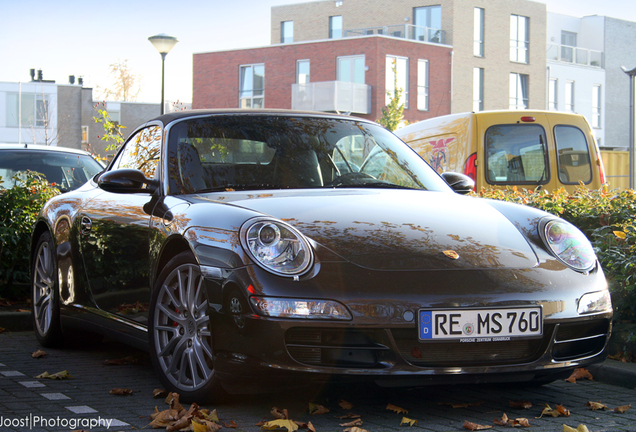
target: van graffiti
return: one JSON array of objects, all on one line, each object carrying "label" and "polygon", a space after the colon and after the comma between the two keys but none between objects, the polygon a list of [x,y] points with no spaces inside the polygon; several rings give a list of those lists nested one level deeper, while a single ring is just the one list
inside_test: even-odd
[{"label": "van graffiti", "polygon": [[439,173],[446,171],[447,162],[448,158],[447,156],[448,152],[448,144],[455,140],[455,136],[450,138],[444,138],[437,140],[430,141],[429,143],[432,147],[432,152],[430,157],[428,161],[429,165]]}]

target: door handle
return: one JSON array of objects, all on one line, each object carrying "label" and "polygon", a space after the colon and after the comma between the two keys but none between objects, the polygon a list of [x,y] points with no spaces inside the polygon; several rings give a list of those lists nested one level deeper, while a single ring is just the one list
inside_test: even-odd
[{"label": "door handle", "polygon": [[90,218],[84,216],[81,218],[80,225],[81,233],[85,235],[89,234],[91,230],[92,226],[92,222]]}]

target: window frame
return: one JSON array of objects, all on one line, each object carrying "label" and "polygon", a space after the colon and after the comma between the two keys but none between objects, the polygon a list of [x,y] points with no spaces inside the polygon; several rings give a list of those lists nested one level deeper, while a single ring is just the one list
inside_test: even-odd
[{"label": "window frame", "polygon": [[[239,108],[254,108],[254,102],[258,100],[261,104],[259,108],[265,108],[265,63],[255,63],[253,64],[245,64],[239,66]],[[262,88],[255,88],[255,82],[254,78],[255,76],[254,69],[257,67],[262,67]],[[243,71],[247,71],[249,68],[251,76],[251,88],[247,89],[243,89],[244,81],[244,75]],[[243,101],[249,101],[249,106],[243,106]],[[259,96],[254,94],[258,92],[262,92]]]},{"label": "window frame", "polygon": [[[335,15],[329,17],[329,39],[338,39],[343,38],[344,34],[344,24],[342,15]],[[339,28],[334,26],[339,22]]]},{"label": "window frame", "polygon": [[601,84],[594,84],[592,87],[592,127],[596,129],[602,129],[602,88]]},{"label": "window frame", "polygon": [[484,111],[484,68],[474,67],[473,70],[473,111],[475,112]]},{"label": "window frame", "polygon": [[[522,15],[511,14],[510,19],[510,61],[517,63],[529,64],[530,36],[530,18]],[[521,27],[520,23],[523,23],[523,30]]]},{"label": "window frame", "polygon": [[473,34],[474,38],[474,43],[473,52],[474,56],[482,58],[485,56],[484,51],[485,20],[485,8],[475,7],[474,10],[474,30]]},{"label": "window frame", "polygon": [[[294,22],[293,20],[289,20],[287,21],[282,21],[281,24],[281,38],[280,43],[284,44],[287,43],[292,43],[294,40]],[[288,25],[291,25],[290,34],[287,34],[289,29],[288,30]]]},{"label": "window frame", "polygon": [[564,107],[566,112],[570,112],[574,113],[576,105],[575,96],[575,80],[567,80],[565,83],[565,88]]},{"label": "window frame", "polygon": [[418,59],[417,70],[417,109],[420,111],[429,111],[430,109],[429,104],[430,100],[429,89],[430,76],[429,67],[429,61],[426,59]]},{"label": "window frame", "polygon": [[[509,109],[516,110],[522,110],[529,109],[529,74],[524,74],[512,72],[510,75],[510,85],[509,89],[510,93],[509,100]],[[513,83],[514,85],[514,96],[513,93]]]},{"label": "window frame", "polygon": [[[366,84],[366,56],[363,54],[359,55],[338,56],[336,60],[337,64],[337,68],[336,72],[337,76],[337,81],[358,83],[359,84]],[[351,61],[348,70],[349,76],[348,80],[343,79],[343,70],[344,72],[343,63],[345,61]],[[362,60],[361,70],[357,70],[357,66],[361,63],[356,63],[356,60]],[[356,77],[362,77],[362,82],[356,81]],[[361,74],[356,73],[361,71]]]},{"label": "window frame", "polygon": [[[400,82],[400,73],[403,66],[404,72],[404,85],[401,100],[404,104],[404,109],[409,109],[409,58],[407,57],[387,54],[385,62],[386,67],[385,80],[385,103],[387,106],[393,96],[395,90],[394,85],[394,80],[396,76],[393,76],[390,80],[389,76],[392,75],[392,66],[390,66],[390,62],[396,61],[396,71],[399,86]],[[401,66],[402,62],[406,62]]]},{"label": "window frame", "polygon": [[[311,82],[311,67],[310,60],[308,59],[300,59],[296,61],[296,84],[307,84]],[[302,82],[300,78],[301,74],[300,75],[301,69],[301,63],[303,64],[307,64],[308,73],[306,75],[306,80]]]},{"label": "window frame", "polygon": [[549,78],[548,83],[548,96],[547,107],[549,111],[558,111],[558,78]]}]

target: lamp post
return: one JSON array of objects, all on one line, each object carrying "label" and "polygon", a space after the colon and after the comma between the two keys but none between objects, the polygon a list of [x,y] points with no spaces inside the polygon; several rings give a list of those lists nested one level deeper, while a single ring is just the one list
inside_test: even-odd
[{"label": "lamp post", "polygon": [[162,62],[161,89],[161,110],[160,112],[163,116],[164,112],[164,73],[165,57],[176,44],[178,41],[176,37],[165,35],[167,34],[162,33],[154,36],[149,37],[148,39],[159,52],[161,54]]},{"label": "lamp post", "polygon": [[630,78],[630,109],[629,132],[630,136],[629,147],[629,188],[634,189],[635,159],[635,93],[634,95],[635,87],[634,83],[636,74],[636,68],[628,71],[625,67],[621,66],[621,68]]}]

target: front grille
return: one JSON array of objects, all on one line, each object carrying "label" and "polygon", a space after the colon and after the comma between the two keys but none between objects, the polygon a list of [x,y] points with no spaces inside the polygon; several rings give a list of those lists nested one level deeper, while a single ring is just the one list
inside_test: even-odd
[{"label": "front grille", "polygon": [[[428,367],[483,366],[494,365],[511,364],[531,361],[539,357],[548,346],[544,339],[529,339],[498,342],[474,342],[470,343],[452,342],[419,342],[416,329],[391,330],[401,355],[408,362],[416,366]],[[553,328],[546,325],[544,329],[545,334],[552,334]]]},{"label": "front grille", "polygon": [[552,351],[553,358],[556,360],[571,360],[576,358],[592,356],[600,353],[604,348],[610,328],[610,323],[608,319],[602,319],[576,323],[560,324],[557,329],[554,347]]},{"label": "front grille", "polygon": [[387,345],[380,343],[382,336],[378,332],[372,331],[344,330],[304,328],[297,327],[287,330],[285,337],[286,346],[291,357],[300,363],[314,366],[360,368],[382,368],[387,367],[385,361],[390,354]]}]

